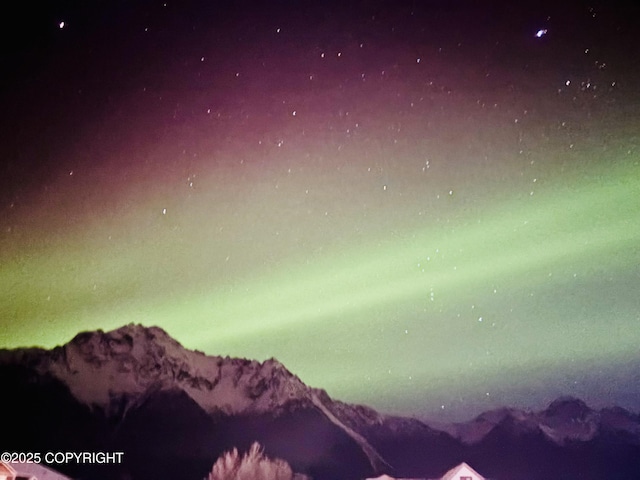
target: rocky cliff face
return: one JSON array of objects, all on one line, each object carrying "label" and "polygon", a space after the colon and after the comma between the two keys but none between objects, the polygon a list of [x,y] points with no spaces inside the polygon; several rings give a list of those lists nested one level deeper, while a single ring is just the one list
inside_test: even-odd
[{"label": "rocky cliff face", "polygon": [[3,388],[3,407],[20,427],[0,439],[0,448],[11,451],[82,451],[113,450],[126,452],[123,465],[64,465],[63,472],[72,477],[99,480],[151,480],[176,478],[202,480],[220,454],[235,448],[244,451],[257,440],[268,455],[284,459],[297,471],[319,480],[355,479],[387,473],[397,477],[434,478],[464,460],[487,476],[499,480],[517,477],[522,480],[562,479],[623,480],[634,478],[640,470],[640,416],[619,408],[593,410],[577,398],[560,398],[543,411],[535,412],[506,408],[486,412],[472,421],[436,429],[416,419],[385,416],[366,406],[352,405],[332,399],[322,390],[308,387],[274,358],[263,362],[203,354],[185,349],[160,328],[128,325],[116,330],[80,333],[66,345],[50,350],[32,349],[0,350],[0,384]]},{"label": "rocky cliff face", "polygon": [[97,331],[80,333],[67,344],[49,351],[38,349],[7,351],[0,353],[0,363],[23,363],[41,374],[49,374],[66,384],[75,398],[90,407],[98,407],[112,414],[114,405],[122,405],[122,399],[134,399],[154,391],[176,388],[185,392],[207,412],[231,414],[273,412],[290,401],[308,402],[311,390],[275,359],[260,362],[241,359],[206,355],[200,352],[185,349],[160,328],[154,327],[148,328],[138,325],[128,325],[110,332]]},{"label": "rocky cliff face", "polygon": [[573,442],[587,442],[604,433],[610,433],[627,434],[640,440],[640,417],[619,407],[599,410],[594,410],[588,407],[582,400],[570,397],[563,397],[554,401],[544,410],[535,412],[504,408],[486,412],[469,422],[456,424],[445,427],[446,431],[464,443],[470,445],[479,443],[496,428],[508,425],[519,433],[541,433],[550,441],[560,446]]},{"label": "rocky cliff face", "polygon": [[[257,435],[272,435],[260,430],[286,428],[292,418],[299,418],[299,429],[313,439],[313,432],[307,430],[310,424],[332,442],[344,445],[345,450],[361,458],[354,463],[361,464],[363,458],[367,459],[368,469],[373,471],[386,463],[364,437],[340,419],[358,410],[345,404],[338,408],[324,391],[310,388],[275,359],[260,362],[243,359],[206,355],[200,352],[187,350],[160,328],[128,325],[109,332],[98,331],[80,333],[67,344],[49,351],[35,348],[0,351],[0,368],[20,367],[19,378],[46,379],[65,395],[65,401],[89,415],[93,413],[101,418],[101,433],[133,449],[138,448],[124,437],[151,431],[156,433],[140,435],[148,442],[169,443],[163,448],[171,450],[179,447],[171,439],[195,435],[200,450],[206,445],[212,445],[212,451],[235,446],[217,440],[212,430],[232,430],[236,420],[246,430],[255,430]],[[241,443],[258,439],[226,432]],[[300,455],[302,463],[315,456],[306,451]],[[270,442],[285,450],[289,448],[286,441]],[[162,428],[156,424],[160,417],[168,427]],[[197,426],[182,427],[186,419]],[[179,420],[172,426],[168,417],[175,417]],[[289,443],[297,441],[293,435]],[[321,446],[323,439],[316,439]]]}]

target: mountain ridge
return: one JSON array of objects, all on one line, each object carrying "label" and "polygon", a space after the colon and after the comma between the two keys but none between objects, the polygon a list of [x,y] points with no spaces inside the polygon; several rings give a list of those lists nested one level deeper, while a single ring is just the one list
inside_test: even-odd
[{"label": "mountain ridge", "polygon": [[470,421],[455,423],[441,427],[445,431],[466,444],[472,445],[479,442],[497,426],[509,420],[515,422],[528,431],[533,432],[540,431],[553,442],[562,445],[572,441],[588,441],[604,430],[613,431],[623,431],[640,438],[640,416],[620,407],[606,408],[598,410],[592,410],[583,400],[569,396],[563,396],[551,402],[547,408],[537,411],[525,410],[510,408],[500,408],[484,412]]},{"label": "mountain ridge", "polygon": [[[307,386],[275,358],[262,361],[208,355],[187,349],[160,328],[130,324],[111,331],[81,332],[65,345],[48,350],[40,348],[0,349],[0,380],[14,392],[7,408],[14,411],[24,427],[15,438],[3,440],[3,448],[121,448],[129,452],[127,465],[104,470],[82,470],[82,466],[70,466],[66,474],[81,474],[97,480],[127,478],[138,480],[185,475],[185,464],[192,465],[184,478],[201,479],[220,453],[233,447],[248,448],[253,441],[261,441],[271,455],[288,460],[295,470],[320,480],[353,479],[383,473],[407,477],[431,477],[465,460],[496,480],[507,479],[514,470],[526,479],[553,478],[554,467],[561,465],[568,473],[556,478],[577,479],[588,469],[598,473],[587,477],[599,480],[634,477],[610,475],[605,465],[617,464],[621,472],[640,470],[640,416],[619,407],[594,410],[578,398],[560,397],[538,412],[505,407],[484,412],[471,421],[436,427],[417,419],[383,414],[363,405],[354,405],[332,399],[324,390]],[[509,460],[500,453],[507,445],[514,450]],[[585,465],[582,456],[591,458]]]},{"label": "mountain ridge", "polygon": [[14,362],[26,365],[41,375],[51,375],[68,387],[72,396],[89,409],[102,411],[107,419],[116,418],[122,421],[133,411],[160,394],[175,391],[184,393],[210,416],[225,416],[279,414],[286,410],[301,408],[316,408],[333,424],[360,446],[375,471],[389,465],[368,441],[334,415],[324,404],[332,401],[324,390],[309,388],[280,362],[273,358],[260,362],[253,360],[207,355],[201,352],[186,349],[161,328],[130,324],[108,332],[101,330],[79,333],[70,342],[50,350],[39,348],[0,350],[0,365]]},{"label": "mountain ridge", "polygon": [[[142,394],[148,389],[169,387],[176,384],[195,399],[197,403],[210,413],[220,410],[226,413],[240,413],[246,410],[264,411],[272,409],[274,404],[283,403],[288,399],[298,399],[307,389],[300,379],[287,370],[278,360],[272,359],[261,362],[230,357],[208,356],[201,352],[186,349],[159,327],[144,327],[139,325],[130,324],[111,331],[81,332],[65,345],[48,350],[37,348],[0,350],[0,361],[5,357],[27,364],[41,372],[48,371],[68,385],[75,396],[90,406],[107,407],[115,394]],[[266,379],[272,382],[269,398],[262,398],[267,390]],[[235,391],[238,386],[246,395],[237,395]]]}]

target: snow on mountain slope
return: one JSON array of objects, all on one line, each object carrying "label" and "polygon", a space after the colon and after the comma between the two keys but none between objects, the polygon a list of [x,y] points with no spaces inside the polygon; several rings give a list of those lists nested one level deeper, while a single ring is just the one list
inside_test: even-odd
[{"label": "snow on mountain slope", "polygon": [[441,427],[443,430],[467,444],[474,444],[480,441],[493,430],[496,426],[509,419],[513,419],[519,424],[524,426],[528,429],[535,429],[530,415],[525,412],[516,409],[504,408],[484,412],[480,415],[470,422],[453,424]]},{"label": "snow on mountain slope", "polygon": [[369,460],[374,471],[380,471],[383,469],[391,467],[369,443],[366,438],[354,430],[347,426],[332,413],[324,404],[316,394],[312,394],[312,401],[315,406],[327,416],[331,422],[340,427],[344,431],[360,445]]},{"label": "snow on mountain slope", "polygon": [[[366,407],[333,400],[325,391],[307,386],[275,359],[260,362],[234,358],[206,355],[200,352],[187,350],[160,328],[129,325],[109,332],[98,331],[80,333],[66,345],[47,350],[37,348],[8,350],[0,350],[0,363],[9,379],[16,379],[26,385],[39,378],[45,386],[59,382],[69,397],[97,412],[95,418],[102,419],[102,411],[116,428],[130,428],[141,423],[153,425],[155,415],[164,416],[166,399],[173,399],[187,411],[215,421],[239,422],[250,430],[258,425],[266,431],[281,420],[284,425],[296,418],[310,420],[309,429],[328,426],[343,433],[333,438],[339,445],[353,445],[353,452],[371,466],[371,471],[380,473],[406,467],[408,474],[441,469],[464,453],[485,452],[513,441],[534,442],[546,452],[555,450],[546,446],[574,448],[576,442],[633,470],[635,453],[640,446],[640,416],[619,408],[594,411],[578,399],[560,398],[540,412],[503,408],[483,413],[471,422],[434,428],[416,419],[386,416]],[[608,441],[623,446],[612,453],[604,447]],[[429,458],[415,452],[431,451]],[[212,433],[203,429],[203,438]],[[277,430],[264,435],[277,435]],[[180,424],[174,430],[182,432]]]},{"label": "snow on mountain slope", "polygon": [[513,425],[517,425],[520,430],[530,432],[541,431],[548,439],[561,446],[572,441],[589,441],[605,430],[611,432],[618,432],[623,431],[633,436],[640,437],[640,417],[620,408],[604,409],[599,411],[590,409],[583,401],[570,397],[561,397],[553,402],[544,410],[536,412],[505,408],[485,412],[469,422],[449,425],[441,428],[467,445],[477,444],[496,427],[508,421]]},{"label": "snow on mountain slope", "polygon": [[[263,362],[216,356],[208,356],[201,352],[187,350],[160,328],[130,324],[109,332],[98,331],[80,333],[65,345],[49,351],[42,349],[23,349],[0,351],[0,363],[17,363],[27,364],[41,374],[51,374],[65,384],[76,399],[92,408],[100,408],[110,416],[125,416],[129,410],[141,404],[151,395],[159,391],[182,390],[204,410],[210,414],[277,414],[290,405],[317,409],[358,444],[369,460],[373,468],[377,469],[386,463],[365,438],[332,413],[332,400],[323,390],[310,388],[274,358]],[[340,409],[345,416],[360,410],[354,407]]]},{"label": "snow on mountain slope", "polygon": [[67,344],[49,351],[38,349],[7,351],[3,355],[21,355],[41,373],[50,373],[65,383],[77,399],[90,406],[102,408],[109,413],[113,405],[123,398],[134,398],[153,390],[178,387],[183,390],[207,412],[242,413],[256,413],[276,410],[290,400],[306,400],[310,389],[275,359],[262,362],[215,356],[207,356],[200,352],[185,349],[160,328],[128,325],[109,332],[98,331],[80,333]]}]

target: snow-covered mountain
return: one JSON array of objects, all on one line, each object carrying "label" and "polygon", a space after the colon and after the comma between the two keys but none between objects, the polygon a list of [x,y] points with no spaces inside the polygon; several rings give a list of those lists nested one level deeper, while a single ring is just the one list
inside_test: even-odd
[{"label": "snow-covered mountain", "polygon": [[350,418],[352,424],[361,425],[365,422],[381,423],[382,417],[372,410],[333,402],[325,391],[308,387],[276,359],[261,362],[244,359],[206,355],[202,352],[187,350],[160,328],[130,324],[109,332],[97,331],[80,333],[67,344],[48,350],[38,348],[7,350],[0,350],[0,365],[27,365],[31,374],[54,379],[63,385],[74,399],[93,412],[99,412],[108,422],[122,424],[132,412],[136,412],[156,398],[181,395],[191,401],[212,418],[285,415],[293,411],[312,410],[318,412],[359,446],[374,472],[389,465],[368,441],[354,429],[342,421],[341,416]]},{"label": "snow-covered mountain", "polygon": [[599,410],[594,410],[588,407],[582,400],[571,397],[561,397],[553,402],[545,409],[541,411],[528,411],[509,408],[503,408],[485,412],[469,422],[453,424],[443,427],[443,430],[464,443],[470,445],[476,444],[481,441],[495,429],[508,423],[512,429],[517,429],[521,432],[533,433],[540,432],[555,444],[562,445],[572,442],[589,442],[601,433],[625,433],[640,441],[640,416],[618,407]]},{"label": "snow-covered mountain", "polygon": [[230,414],[271,412],[291,401],[310,402],[314,392],[274,358],[261,363],[242,359],[206,355],[200,352],[185,349],[162,329],[131,324],[109,332],[97,331],[80,333],[67,344],[49,351],[37,349],[6,351],[0,353],[1,363],[16,361],[28,364],[41,374],[50,374],[67,385],[75,398],[92,408],[98,407],[111,415],[119,413],[113,409],[127,408],[151,392],[177,388],[183,391],[208,413],[221,413]]},{"label": "snow-covered mountain", "polygon": [[62,472],[71,477],[98,480],[152,480],[175,478],[201,480],[221,453],[233,449],[246,450],[254,441],[264,445],[268,455],[286,460],[294,470],[318,480],[361,479],[385,473],[398,477],[432,478],[465,460],[495,480],[518,478],[522,480],[562,479],[619,480],[633,479],[640,469],[640,416],[619,408],[593,410],[576,398],[560,398],[543,411],[533,412],[507,408],[486,412],[470,422],[436,429],[416,419],[383,415],[368,407],[333,400],[325,391],[307,386],[275,358],[262,362],[215,356],[187,350],[160,328],[128,325],[116,330],[80,333],[67,344],[50,350],[37,348],[0,350],[0,384],[4,390],[3,407],[20,427],[0,439],[0,451],[124,451],[123,465],[63,465]]}]

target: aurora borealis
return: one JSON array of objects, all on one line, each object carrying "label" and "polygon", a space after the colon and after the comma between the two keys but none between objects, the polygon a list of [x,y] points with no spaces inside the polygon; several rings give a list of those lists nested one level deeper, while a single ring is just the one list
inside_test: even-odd
[{"label": "aurora borealis", "polygon": [[109,330],[130,322],[160,326],[185,346],[211,354],[278,359],[310,386],[325,388],[335,399],[366,404],[385,412],[460,420],[500,405],[540,408],[559,395],[576,395],[596,407],[614,404],[640,411],[640,128],[639,65],[632,48],[615,49],[635,39],[622,18],[635,10],[575,5],[560,11],[541,4],[511,11],[489,1],[484,9],[467,3],[364,2],[343,10],[311,2],[249,8],[241,2],[168,4],[149,1],[96,14],[68,6],[44,16],[54,27],[9,58],[39,60],[38,66],[21,67],[4,84],[8,116],[4,121],[0,256],[0,348],[37,345],[49,348],[66,342],[81,330]]}]

